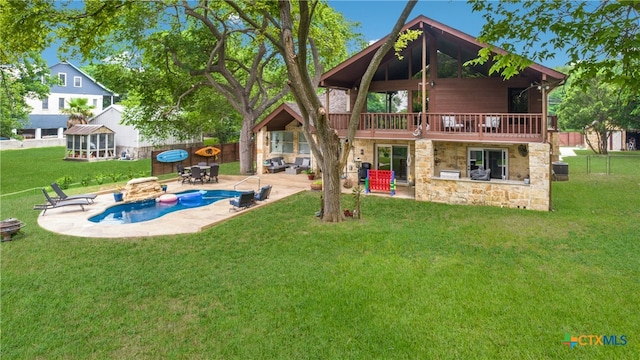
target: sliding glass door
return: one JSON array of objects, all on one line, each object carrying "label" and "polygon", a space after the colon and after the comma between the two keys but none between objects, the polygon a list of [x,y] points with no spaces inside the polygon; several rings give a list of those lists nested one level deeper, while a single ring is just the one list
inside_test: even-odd
[{"label": "sliding glass door", "polygon": [[486,170],[487,169],[491,169],[490,177],[497,179],[508,179],[508,153],[507,149],[481,148],[468,148],[468,170],[473,170],[479,168]]},{"label": "sliding glass door", "polygon": [[407,164],[408,150],[408,146],[388,145],[377,145],[376,150],[376,169],[381,170],[393,170],[395,173],[396,182],[406,182],[408,174]]}]

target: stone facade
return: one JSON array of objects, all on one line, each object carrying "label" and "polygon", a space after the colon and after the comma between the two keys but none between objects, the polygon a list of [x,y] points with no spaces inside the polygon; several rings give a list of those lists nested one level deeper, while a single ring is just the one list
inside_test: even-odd
[{"label": "stone facade", "polygon": [[315,162],[311,154],[300,154],[299,143],[300,139],[304,140],[304,135],[302,127],[297,125],[300,123],[294,120],[285,127],[285,131],[293,133],[293,153],[271,153],[271,144],[267,139],[270,135],[266,126],[259,130],[256,136],[256,160],[258,165],[257,170],[257,174],[267,174],[268,172],[263,165],[264,160],[274,157],[283,157],[287,163],[294,163],[297,156],[298,157],[307,157],[311,159],[312,167],[313,169],[315,165]]},{"label": "stone facade", "polygon": [[132,202],[146,200],[155,199],[164,194],[161,184],[159,182],[157,177],[148,177],[144,178],[139,178],[128,181],[124,190],[124,196],[123,198],[125,202]]},{"label": "stone facade", "polygon": [[[416,200],[455,204],[484,205],[548,211],[550,207],[550,146],[546,143],[527,143],[528,155],[523,157],[517,150],[517,145],[487,144],[469,144],[437,142],[429,140],[417,140],[415,154],[416,187],[415,194]],[[475,181],[468,178],[466,162],[466,151],[468,147],[487,147],[507,148],[509,156],[509,178],[504,180],[498,179],[492,179],[488,181]],[[439,176],[441,169],[457,169],[461,172],[461,179],[444,179]],[[528,185],[524,180],[528,175],[530,180]]]}]

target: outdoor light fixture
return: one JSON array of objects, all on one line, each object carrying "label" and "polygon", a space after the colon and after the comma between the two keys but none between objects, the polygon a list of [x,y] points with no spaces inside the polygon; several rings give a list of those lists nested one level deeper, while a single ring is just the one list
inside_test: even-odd
[{"label": "outdoor light fixture", "polygon": [[364,149],[360,149],[360,155],[364,155]]},{"label": "outdoor light fixture", "polygon": [[435,86],[435,82],[433,81],[430,82],[431,87],[434,87]]},{"label": "outdoor light fixture", "polygon": [[354,160],[357,170],[358,169],[360,169],[362,164],[361,158],[359,157]]}]

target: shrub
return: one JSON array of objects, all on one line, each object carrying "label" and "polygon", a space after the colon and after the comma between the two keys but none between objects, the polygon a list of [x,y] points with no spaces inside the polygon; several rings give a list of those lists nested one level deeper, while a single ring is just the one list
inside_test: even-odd
[{"label": "shrub", "polygon": [[70,186],[73,180],[70,176],[66,175],[65,176],[58,178],[56,181],[61,189],[68,189]]}]

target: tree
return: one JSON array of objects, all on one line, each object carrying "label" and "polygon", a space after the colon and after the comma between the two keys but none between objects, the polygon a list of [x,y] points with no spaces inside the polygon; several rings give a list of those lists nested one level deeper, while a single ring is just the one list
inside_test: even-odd
[{"label": "tree", "polygon": [[49,69],[40,54],[48,45],[51,40],[50,26],[57,18],[52,10],[53,2],[48,0],[17,1],[12,0],[0,0],[0,38],[2,42],[0,49],[0,135],[10,137],[12,129],[21,129],[27,120],[30,109],[25,100],[26,97],[42,98],[47,97],[52,80],[49,76]]},{"label": "tree", "polygon": [[635,93],[627,93],[616,84],[612,84],[605,82],[601,74],[587,82],[581,81],[579,86],[572,81],[565,85],[565,92],[564,97],[557,110],[560,124],[563,128],[578,129],[584,133],[590,131],[594,133],[597,140],[594,145],[587,136],[587,144],[595,153],[606,154],[607,150],[608,140],[612,131],[628,127],[632,122],[638,123],[637,106],[638,102]]},{"label": "tree", "polygon": [[635,1],[599,1],[595,2],[581,1],[500,1],[468,0],[474,11],[484,13],[485,23],[479,37],[480,41],[496,45],[505,50],[493,53],[494,48],[489,46],[481,50],[478,58],[473,62],[491,62],[491,72],[498,72],[508,78],[517,74],[533,61],[542,63],[554,57],[556,52],[567,53],[573,67],[569,75],[581,74],[577,82],[588,82],[600,74],[606,83],[614,83],[625,89],[636,89],[640,87],[640,28],[638,24],[640,4]]},{"label": "tree", "polygon": [[66,107],[60,110],[63,114],[68,114],[69,116],[67,123],[67,128],[70,128],[78,124],[88,124],[88,118],[92,116],[93,114],[91,110],[95,107],[88,105],[88,98],[72,98],[68,103],[69,107]]},{"label": "tree", "polygon": [[26,97],[37,98],[43,98],[48,95],[50,81],[48,68],[40,56],[31,52],[29,52],[20,57],[20,64],[10,64],[0,65],[0,136],[7,137],[13,136],[12,129],[21,129],[28,119],[28,116],[31,110],[26,101]]},{"label": "tree", "polygon": [[[289,90],[285,85],[287,77],[277,51],[264,40],[264,34],[274,32],[272,25],[266,16],[261,22],[248,26],[237,18],[235,9],[220,2],[203,1],[193,2],[160,1],[146,2],[129,1],[119,2],[102,0],[86,2],[83,11],[66,10],[66,26],[59,31],[67,47],[78,49],[85,59],[103,59],[117,51],[127,50],[138,55],[140,61],[136,87],[142,107],[136,109],[146,115],[130,118],[139,120],[137,125],[143,126],[185,129],[179,125],[193,123],[184,116],[195,113],[189,107],[199,91],[210,88],[221,94],[242,118],[242,125],[239,136],[241,172],[247,173],[253,170],[252,147],[252,128],[258,118],[287,94]],[[320,42],[323,58],[330,63],[340,61],[346,54],[345,41],[339,41],[353,34],[347,26],[327,26],[327,21],[345,20],[326,6],[325,17],[316,20],[312,27],[323,26],[327,38],[333,37],[338,40]],[[271,6],[269,2],[244,2],[235,5],[243,11],[251,11],[252,6]],[[158,108],[164,111],[158,114]]]},{"label": "tree", "polygon": [[[324,17],[325,9],[320,1],[298,1],[293,3],[287,0],[276,3],[267,3],[262,7],[253,8],[251,12],[245,11],[236,2],[229,2],[243,19],[257,28],[260,24],[254,14],[260,14],[278,29],[277,33],[264,33],[265,38],[275,46],[283,57],[286,64],[290,90],[300,109],[303,121],[303,131],[313,154],[322,169],[324,195],[323,200],[323,222],[340,222],[343,218],[340,197],[340,170],[345,166],[362,108],[366,101],[368,89],[374,74],[382,59],[395,44],[400,31],[416,2],[412,0],[408,2],[386,41],[375,54],[361,81],[358,94],[350,120],[348,141],[343,147],[336,133],[330,126],[328,119],[328,111],[323,107],[317,94],[319,78],[323,69],[316,44],[321,33],[314,32],[311,24]],[[279,8],[279,18],[272,17],[274,5]],[[310,124],[314,125],[316,138],[311,135]],[[309,71],[310,66],[314,71]]]}]

